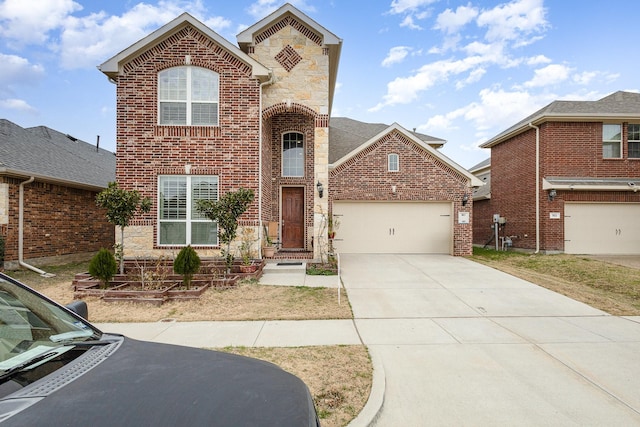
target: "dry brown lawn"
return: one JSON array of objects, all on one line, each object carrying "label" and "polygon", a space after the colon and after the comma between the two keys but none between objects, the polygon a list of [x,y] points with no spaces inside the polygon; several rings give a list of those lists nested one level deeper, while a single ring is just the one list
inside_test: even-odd
[{"label": "dry brown lawn", "polygon": [[[347,296],[343,293],[338,304],[337,289],[273,286],[263,286],[250,282],[246,282],[235,288],[224,290],[209,290],[197,301],[168,302],[159,307],[137,303],[106,303],[97,298],[84,298],[88,304],[90,320],[97,323],[108,322],[155,322],[166,319],[174,319],[178,321],[235,320],[265,320],[348,319],[353,317]],[[233,348],[219,349],[269,361],[298,376],[307,384],[314,399],[323,427],[345,426],[362,410],[370,394],[373,370],[367,349],[363,346],[319,346],[292,348]],[[79,272],[87,271],[87,263],[43,268],[48,272],[56,274],[55,278],[45,279],[30,271],[11,272],[12,276],[60,303],[65,304],[73,300],[71,285],[74,275]]]},{"label": "dry brown lawn", "polygon": [[500,252],[476,248],[471,259],[567,296],[613,315],[622,316],[640,316],[640,270],[615,264],[585,256],[579,256],[562,254],[554,255],[528,254],[513,252]]}]

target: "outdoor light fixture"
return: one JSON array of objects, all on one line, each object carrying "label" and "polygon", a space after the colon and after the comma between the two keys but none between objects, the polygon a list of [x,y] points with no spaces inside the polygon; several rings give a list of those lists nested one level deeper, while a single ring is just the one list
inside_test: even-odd
[{"label": "outdoor light fixture", "polygon": [[548,199],[549,201],[553,201],[555,198],[557,194],[556,190],[555,189],[551,189],[548,194]]},{"label": "outdoor light fixture", "polygon": [[322,198],[323,196],[324,187],[320,181],[318,181],[316,185],[319,197]]},{"label": "outdoor light fixture", "polygon": [[462,205],[465,206],[467,205],[469,198],[468,194],[465,193],[463,196],[462,201]]}]

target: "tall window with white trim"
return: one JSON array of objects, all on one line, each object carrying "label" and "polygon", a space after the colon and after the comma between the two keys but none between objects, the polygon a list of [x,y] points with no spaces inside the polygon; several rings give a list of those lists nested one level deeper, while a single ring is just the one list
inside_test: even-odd
[{"label": "tall window with white trim", "polygon": [[621,149],[622,139],[621,124],[603,124],[603,129],[602,133],[603,141],[603,158],[621,158],[622,151]]},{"label": "tall window with white trim", "polygon": [[283,134],[282,138],[282,176],[287,177],[304,177],[304,164],[305,160],[304,153],[304,142],[303,134],[298,132],[291,132]]},{"label": "tall window with white trim", "polygon": [[388,171],[391,172],[398,172],[399,170],[399,155],[394,153],[392,153],[388,155]]},{"label": "tall window with white trim", "polygon": [[161,71],[158,75],[158,121],[160,125],[182,125],[205,126],[217,126],[219,121],[218,117],[219,93],[219,73],[200,67],[190,66],[178,66]]},{"label": "tall window with white trim", "polygon": [[189,245],[218,245],[217,224],[198,212],[196,208],[196,201],[200,199],[209,200],[218,200],[218,176],[174,176],[168,175],[159,177],[159,197],[158,240],[160,245],[184,246]]}]

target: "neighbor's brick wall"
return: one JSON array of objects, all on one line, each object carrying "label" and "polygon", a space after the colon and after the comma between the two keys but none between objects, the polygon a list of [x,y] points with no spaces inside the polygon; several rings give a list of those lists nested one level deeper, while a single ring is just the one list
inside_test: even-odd
[{"label": "neighbor's brick wall", "polygon": [[[157,176],[164,174],[184,174],[184,164],[192,164],[192,174],[218,175],[220,195],[242,187],[254,190],[257,196],[259,181],[259,82],[251,76],[251,68],[188,25],[171,37],[127,63],[117,81],[117,180],[122,187],[139,191],[154,202],[150,213],[137,217],[134,221],[140,242],[148,242],[151,236],[156,249],[135,247],[126,255],[160,255],[168,250],[157,248],[155,223],[157,216]],[[157,126],[157,75],[159,71],[175,66],[186,65],[185,55],[190,55],[190,65],[205,67],[220,74],[219,127]],[[243,224],[258,225],[258,197],[241,218]],[[139,233],[154,234],[145,237]]]},{"label": "neighbor's brick wall", "polygon": [[[112,248],[114,243],[114,227],[107,222],[104,210],[98,208],[95,203],[96,192],[67,187],[35,181],[25,186],[24,195],[24,260],[29,263],[40,264],[38,260],[49,260],[56,259],[63,263],[65,258],[71,259],[78,255],[86,257],[102,248]],[[5,239],[5,263],[17,264],[18,258],[19,210],[19,185],[23,180],[4,178],[4,182],[9,183],[9,200],[8,223],[1,228]]]},{"label": "neighbor's brick wall", "polygon": [[[506,235],[515,235],[514,247],[535,250],[535,130],[531,129],[491,149],[492,196],[487,211],[475,209],[476,221],[488,222],[493,213],[498,213],[507,218]],[[618,177],[640,177],[640,159],[628,159],[626,123],[623,124],[623,157],[619,159],[602,159],[602,122],[549,122],[540,125],[540,151],[541,161],[540,178],[556,176],[609,178]],[[543,190],[540,181],[540,250],[545,251],[564,251],[564,201],[601,202],[640,202],[640,194],[628,192],[558,191],[554,201],[548,201],[548,192]],[[549,219],[552,212],[560,213],[561,219]],[[480,244],[481,236],[475,235],[475,242]]]},{"label": "neighbor's brick wall", "polygon": [[[490,199],[485,199],[481,200],[477,200],[473,202],[473,244],[483,246],[487,244],[492,237],[494,232],[492,228],[492,221],[493,213]],[[495,242],[491,242],[489,246],[495,248]]]},{"label": "neighbor's brick wall", "polygon": [[[451,201],[453,205],[453,255],[468,255],[472,253],[472,224],[457,224],[458,212],[463,211],[472,212],[473,204],[471,200],[463,207],[461,201],[465,192],[471,196],[471,190],[467,186],[469,180],[414,144],[397,132],[392,132],[360,153],[355,157],[340,165],[330,172],[330,203],[337,200],[407,201]],[[388,172],[387,158],[392,152],[400,155],[400,172]],[[396,186],[396,194],[392,194],[392,185]]]}]

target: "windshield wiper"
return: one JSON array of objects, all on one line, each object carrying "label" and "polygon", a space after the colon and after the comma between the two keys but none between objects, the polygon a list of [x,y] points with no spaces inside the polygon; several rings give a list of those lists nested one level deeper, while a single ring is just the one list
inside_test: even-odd
[{"label": "windshield wiper", "polygon": [[69,350],[73,348],[73,346],[60,346],[52,348],[25,360],[5,370],[3,374],[0,374],[0,382],[5,380],[20,372],[32,369],[54,359]]}]

